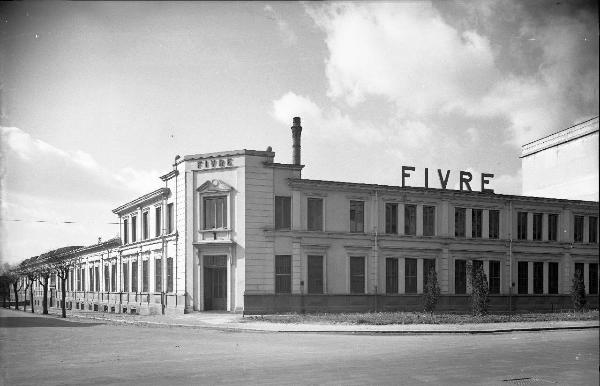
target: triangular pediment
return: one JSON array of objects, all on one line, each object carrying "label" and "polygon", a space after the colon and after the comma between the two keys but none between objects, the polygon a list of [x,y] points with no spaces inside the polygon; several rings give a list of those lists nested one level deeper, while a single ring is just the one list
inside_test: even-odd
[{"label": "triangular pediment", "polygon": [[199,187],[197,191],[201,193],[206,193],[227,192],[234,190],[230,185],[218,179],[214,179],[212,180],[208,180]]}]

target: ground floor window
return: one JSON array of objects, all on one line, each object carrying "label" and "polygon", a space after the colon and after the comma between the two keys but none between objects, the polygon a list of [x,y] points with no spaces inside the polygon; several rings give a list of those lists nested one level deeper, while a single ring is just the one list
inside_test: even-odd
[{"label": "ground floor window", "polygon": [[[90,291],[93,291],[94,289],[94,278],[95,280],[93,273],[93,267],[90,267],[89,270]],[[96,280],[97,282],[97,278],[96,276]]]},{"label": "ground floor window", "polygon": [[174,258],[171,257],[167,258],[167,292],[171,293],[172,291],[173,293],[173,259]]},{"label": "ground floor window", "polygon": [[365,293],[365,270],[364,257],[350,257],[350,292],[353,294],[360,294]]},{"label": "ground floor window", "polygon": [[518,262],[518,294],[527,294],[528,292],[528,262],[526,262],[520,261],[522,262]]},{"label": "ground floor window", "polygon": [[398,280],[399,276],[398,267],[398,258],[386,258],[386,294],[393,294],[398,293]]},{"label": "ground floor window", "polygon": [[489,294],[500,294],[500,261],[490,260],[489,263]]},{"label": "ground floor window", "polygon": [[555,262],[552,262],[548,263],[548,292],[551,294],[558,294],[559,270],[559,264]]},{"label": "ground floor window", "polygon": [[110,290],[109,287],[109,281],[110,277],[109,276],[109,267],[108,265],[104,265],[104,291],[108,292]]},{"label": "ground floor window", "polygon": [[158,258],[156,259],[155,260],[155,292],[162,292],[162,259]]},{"label": "ground floor window", "polygon": [[533,265],[533,290],[534,294],[543,294],[543,283],[544,285],[543,276],[543,267],[544,263],[542,262],[534,262]]},{"label": "ground floor window", "polygon": [[466,260],[455,260],[455,294],[466,294]]},{"label": "ground floor window", "polygon": [[291,255],[276,255],[275,258],[275,293],[291,293],[291,274],[292,270],[291,265]]},{"label": "ground floor window", "polygon": [[405,260],[405,293],[417,293],[417,259],[407,258]]},{"label": "ground floor window", "polygon": [[117,280],[116,282],[117,276],[117,267],[116,262],[112,264],[111,265],[111,290],[112,292],[116,292],[117,290]]},{"label": "ground floor window", "polygon": [[424,288],[426,286],[428,282],[428,278],[431,271],[436,271],[436,263],[435,259],[424,259],[423,262],[423,284]]},{"label": "ground floor window", "polygon": [[132,292],[138,292],[138,262],[134,260],[131,264],[131,282]]},{"label": "ground floor window", "polygon": [[589,293],[592,294],[598,294],[598,263],[590,263],[588,272],[589,278],[588,282],[589,288]]},{"label": "ground floor window", "polygon": [[95,287],[95,291],[99,292],[100,290],[100,268],[101,267],[97,266],[95,267],[94,268],[94,275],[95,279],[94,281]]},{"label": "ground floor window", "polygon": [[307,290],[309,294],[322,294],[324,285],[323,274],[323,256],[315,255],[309,255],[307,258]]},{"label": "ground floor window", "polygon": [[148,260],[143,260],[142,263],[142,292],[148,292],[149,288],[149,264]]},{"label": "ground floor window", "polygon": [[122,263],[122,267],[123,285],[123,291],[125,292],[129,292],[128,272],[128,263],[126,262],[124,263]]}]

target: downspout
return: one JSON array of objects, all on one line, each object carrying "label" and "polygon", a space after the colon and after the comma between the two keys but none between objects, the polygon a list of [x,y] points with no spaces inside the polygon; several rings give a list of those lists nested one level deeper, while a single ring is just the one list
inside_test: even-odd
[{"label": "downspout", "polygon": [[513,279],[513,273],[512,244],[513,238],[512,240],[513,220],[512,201],[509,201],[509,321],[511,320],[512,314],[512,303]]}]

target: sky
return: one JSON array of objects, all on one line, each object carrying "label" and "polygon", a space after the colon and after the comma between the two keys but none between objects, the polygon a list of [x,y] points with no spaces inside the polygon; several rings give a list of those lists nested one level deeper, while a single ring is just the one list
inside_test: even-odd
[{"label": "sky", "polygon": [[449,187],[458,187],[458,170],[495,174],[488,187],[506,195],[521,193],[521,145],[599,114],[598,8],[595,1],[467,1],[306,3],[276,2],[164,2],[0,3],[1,179],[1,260],[10,264],[67,245],[88,245],[119,234],[113,208],[162,186],[159,176],[169,171],[175,156],[229,150],[274,148],[277,162],[291,162],[291,117],[301,116],[303,178],[401,185],[401,165],[414,166],[414,186],[422,186],[423,168],[451,170]]}]

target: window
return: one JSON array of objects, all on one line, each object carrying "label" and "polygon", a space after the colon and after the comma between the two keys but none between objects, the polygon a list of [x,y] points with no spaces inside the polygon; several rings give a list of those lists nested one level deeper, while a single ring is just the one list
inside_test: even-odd
[{"label": "window", "polygon": [[86,291],[85,282],[85,270],[83,267],[80,271],[81,275],[81,289],[82,291]]},{"label": "window", "polygon": [[148,260],[143,260],[142,263],[142,292],[148,292],[149,273],[149,269],[148,264],[149,264]]},{"label": "window", "polygon": [[110,286],[109,288],[110,282],[109,267],[108,265],[104,265],[104,290],[105,292],[109,292],[110,290]]},{"label": "window", "polygon": [[144,240],[148,239],[149,235],[149,230],[148,215],[148,211],[144,211],[142,215],[142,239]]},{"label": "window", "polygon": [[364,201],[355,201],[351,200],[350,203],[350,232],[359,233],[364,232]]},{"label": "window", "polygon": [[117,267],[116,263],[113,263],[111,266],[111,290],[112,292],[116,292],[117,290],[117,285],[116,281],[117,277]]},{"label": "window", "polygon": [[310,231],[323,231],[323,199],[319,198],[307,198],[307,229]]},{"label": "window", "polygon": [[131,240],[132,242],[136,242],[137,238],[137,216],[132,216],[131,219]]},{"label": "window", "polygon": [[499,210],[489,210],[489,238],[492,239],[498,239],[499,237]]},{"label": "window", "polygon": [[385,234],[398,234],[398,204],[392,203],[385,203]]},{"label": "window", "polygon": [[204,210],[204,229],[218,229],[227,227],[227,212],[226,197],[205,197],[203,202],[204,202],[203,208]]},{"label": "window", "polygon": [[533,216],[533,240],[542,240],[542,216],[544,216],[540,213],[534,213]]},{"label": "window", "polygon": [[365,270],[364,257],[350,257],[350,292],[353,294],[361,294],[365,293]]},{"label": "window", "polygon": [[[93,271],[93,267],[90,267],[89,270],[90,289],[90,291],[94,291],[94,280]],[[96,280],[97,282],[97,277]]]},{"label": "window", "polygon": [[548,217],[548,240],[551,241],[557,241],[558,229],[558,214],[549,214]]},{"label": "window", "polygon": [[423,284],[424,288],[427,285],[430,272],[432,271],[436,271],[436,263],[435,259],[424,259],[423,262]]},{"label": "window", "polygon": [[466,209],[464,208],[457,208],[459,207],[455,208],[455,223],[454,221],[455,229],[455,237],[465,237],[466,235]]},{"label": "window", "polygon": [[598,229],[598,217],[593,216],[589,216],[589,227],[588,225],[589,232],[589,243],[593,243],[594,244],[598,243],[598,239],[597,235]]},{"label": "window", "polygon": [[275,196],[275,229],[291,229],[291,197]]},{"label": "window", "polygon": [[483,211],[480,209],[472,209],[472,226],[471,237],[474,238],[481,238],[482,236],[482,217]]},{"label": "window", "polygon": [[598,263],[591,263],[589,264],[588,275],[588,279],[589,293],[592,294],[598,294]]},{"label": "window", "polygon": [[291,255],[276,255],[275,258],[275,293],[291,293]]},{"label": "window", "polygon": [[398,285],[399,273],[398,258],[386,258],[386,294],[393,294],[398,293]]},{"label": "window", "polygon": [[466,294],[466,260],[455,260],[455,274],[454,272],[455,280],[455,294]]},{"label": "window", "polygon": [[75,271],[74,269],[70,269],[69,276],[70,279],[69,290],[73,291],[75,287],[74,286],[75,275]]},{"label": "window", "polygon": [[417,259],[405,258],[405,293],[417,293]]},{"label": "window", "polygon": [[526,240],[527,238],[527,212],[518,212],[517,215],[517,222],[518,220],[517,229],[517,236],[518,240]]},{"label": "window", "polygon": [[162,260],[161,258],[157,258],[156,260],[155,258],[155,292],[162,292]]},{"label": "window", "polygon": [[172,291],[173,293],[173,258],[168,256],[167,261],[167,292],[171,293]]},{"label": "window", "polygon": [[126,263],[122,263],[122,267],[123,285],[123,291],[125,292],[129,292],[128,273],[128,263],[124,262]]},{"label": "window", "polygon": [[124,219],[123,222],[123,243],[126,244],[129,242],[128,239],[129,230],[128,227],[129,224],[128,219]]},{"label": "window", "polygon": [[489,294],[500,294],[500,261],[490,260],[489,263]]},{"label": "window", "polygon": [[100,290],[100,268],[101,267],[98,266],[94,267],[95,286],[95,291],[99,292]]},{"label": "window", "polygon": [[518,262],[518,294],[527,294],[528,292],[528,262],[526,262],[520,261],[522,262]]},{"label": "window", "polygon": [[558,263],[554,262],[550,262],[549,264],[548,262],[548,292],[551,294],[558,294],[559,271],[559,267]]},{"label": "window", "polygon": [[134,260],[131,264],[131,282],[132,292],[138,292],[138,262]]},{"label": "window", "polygon": [[483,261],[481,260],[473,260],[472,263],[472,274],[473,274],[478,270],[480,269],[483,270]]},{"label": "window", "polygon": [[309,294],[323,294],[323,256],[309,255],[307,258],[307,277],[308,285],[307,290]]},{"label": "window", "polygon": [[404,234],[407,235],[416,235],[416,205],[404,205]]},{"label": "window", "polygon": [[159,237],[162,233],[162,209],[160,206],[156,206],[158,207],[155,207],[155,237]]},{"label": "window", "polygon": [[435,206],[423,206],[423,236],[435,236]]},{"label": "window", "polygon": [[174,229],[174,210],[173,203],[169,203],[167,206],[167,233],[169,234],[173,233]]},{"label": "window", "polygon": [[536,294],[543,294],[543,262],[534,262],[533,265],[533,293]]},{"label": "window", "polygon": [[574,216],[574,242],[583,242],[584,217],[582,216]]}]

